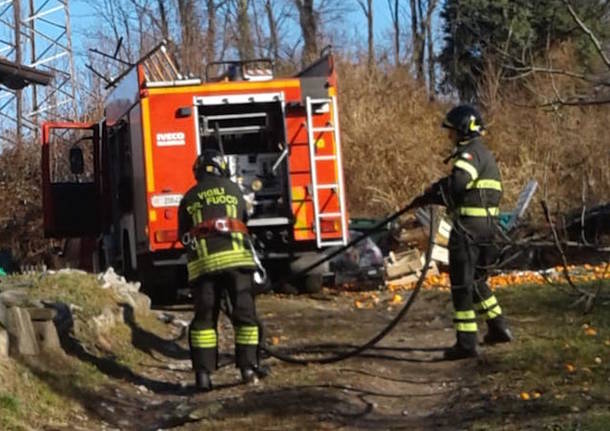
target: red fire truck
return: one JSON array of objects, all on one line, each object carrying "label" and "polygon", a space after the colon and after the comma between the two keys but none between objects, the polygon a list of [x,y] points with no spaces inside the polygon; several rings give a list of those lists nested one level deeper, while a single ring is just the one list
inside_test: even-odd
[{"label": "red fire truck", "polygon": [[[283,276],[281,269],[297,269],[317,258],[324,248],[346,244],[348,232],[337,104],[337,78],[332,53],[323,51],[320,59],[294,76],[281,78],[273,76],[271,64],[264,60],[213,63],[209,65],[204,79],[187,78],[180,74],[161,44],[117,78],[106,100],[103,120],[97,123],[48,122],[42,126],[42,171],[45,236],[78,239],[81,245],[81,265],[91,270],[101,270],[110,265],[120,269],[128,278],[141,280],[152,296],[168,297],[185,284],[186,276],[184,251],[177,235],[177,210],[182,195],[194,183],[192,168],[195,158],[205,149],[219,149],[224,154],[234,180],[241,185],[253,208],[248,225],[260,257],[272,276]],[[320,286],[320,272],[303,278],[301,287],[311,290]]]}]

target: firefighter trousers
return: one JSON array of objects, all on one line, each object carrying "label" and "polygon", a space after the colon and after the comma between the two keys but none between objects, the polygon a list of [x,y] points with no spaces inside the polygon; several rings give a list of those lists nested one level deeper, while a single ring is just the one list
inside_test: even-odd
[{"label": "firefighter trousers", "polygon": [[487,283],[487,278],[489,270],[499,256],[499,251],[494,242],[496,231],[495,220],[485,217],[461,217],[454,221],[454,226],[451,232],[449,242],[449,267],[452,298],[454,309],[454,324],[456,331],[457,344],[464,349],[471,350],[475,349],[477,342],[477,332],[476,313],[483,315],[490,331],[505,329],[506,325],[501,309],[495,296],[491,291]]},{"label": "firefighter trousers", "polygon": [[258,363],[259,329],[252,286],[252,269],[233,269],[199,277],[192,284],[195,314],[189,328],[189,341],[193,370],[211,372],[217,369],[218,355],[218,337],[217,324],[221,301],[226,292],[232,305],[232,313],[231,318],[235,334],[235,362],[237,367],[241,368],[256,367]]}]

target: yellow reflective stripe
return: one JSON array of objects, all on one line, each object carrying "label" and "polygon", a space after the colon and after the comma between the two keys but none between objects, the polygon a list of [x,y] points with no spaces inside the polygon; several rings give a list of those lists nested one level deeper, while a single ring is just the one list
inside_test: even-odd
[{"label": "yellow reflective stripe", "polygon": [[467,184],[466,189],[489,189],[493,190],[502,191],[502,184],[499,180],[485,179],[477,179],[476,181],[472,181]]},{"label": "yellow reflective stripe", "polygon": [[235,340],[236,344],[254,345],[258,345],[259,339],[259,330],[258,326],[241,326],[236,328],[236,336]]},{"label": "yellow reflective stripe", "polygon": [[237,265],[250,266],[248,265],[254,266],[254,261],[250,258],[229,258],[222,260],[218,261],[204,262],[194,262],[189,264],[188,267],[189,272],[192,271],[197,271],[208,272],[228,267],[233,267]]},{"label": "yellow reflective stripe", "polygon": [[213,266],[225,263],[229,263],[233,261],[247,261],[254,262],[252,254],[249,250],[242,250],[236,251],[230,250],[232,251],[212,254],[204,258],[195,260],[188,263],[188,267],[202,267]]},{"label": "yellow reflective stripe", "polygon": [[243,250],[231,250],[223,252],[214,253],[205,257],[197,259],[188,263],[187,267],[190,281],[197,277],[208,272],[236,267],[254,267],[255,265],[251,250],[241,249]]},{"label": "yellow reflective stripe", "polygon": [[207,257],[208,255],[207,243],[205,239],[202,238],[199,242],[198,244],[199,246],[199,252],[200,252],[199,256],[203,257]]},{"label": "yellow reflective stripe", "polygon": [[211,336],[216,337],[216,333],[215,329],[205,329],[201,330],[193,329],[190,332],[190,336],[192,337],[207,336]]},{"label": "yellow reflective stripe", "polygon": [[215,329],[207,329],[203,330],[190,330],[190,342],[192,347],[197,348],[215,348],[217,345],[217,335]]},{"label": "yellow reflective stripe", "polygon": [[477,332],[477,326],[476,322],[467,322],[469,323],[463,322],[455,322],[455,328],[457,331],[464,332]]},{"label": "yellow reflective stripe", "polygon": [[[231,233],[233,249],[236,250],[240,250],[244,248],[243,243],[243,234],[236,232]],[[237,218],[237,205],[227,205],[226,209],[227,213],[227,217],[233,218]]]},{"label": "yellow reflective stripe", "polygon": [[465,311],[455,311],[454,315],[455,319],[462,320],[475,319],[476,317],[474,310],[469,310]]},{"label": "yellow reflective stripe", "polygon": [[486,310],[493,306],[497,304],[497,299],[495,295],[491,295],[490,297],[484,300],[483,300],[479,303],[475,304],[475,308],[481,310]]},{"label": "yellow reflective stripe", "polygon": [[198,277],[207,273],[234,268],[250,267],[254,268],[255,264],[250,260],[243,260],[238,261],[233,261],[229,263],[212,266],[198,267],[189,267],[188,269],[189,281],[191,281]]},{"label": "yellow reflective stripe", "polygon": [[498,207],[481,208],[482,207],[461,207],[457,209],[459,215],[467,216],[482,217],[493,216],[497,216],[501,213]]},{"label": "yellow reflective stripe", "polygon": [[469,173],[473,181],[477,179],[478,177],[478,172],[477,170],[473,165],[466,161],[462,159],[457,159],[453,166],[464,170]]},{"label": "yellow reflective stripe", "polygon": [[496,306],[487,311],[487,319],[492,319],[501,315],[502,315],[502,311],[500,306],[498,305],[496,305]]}]

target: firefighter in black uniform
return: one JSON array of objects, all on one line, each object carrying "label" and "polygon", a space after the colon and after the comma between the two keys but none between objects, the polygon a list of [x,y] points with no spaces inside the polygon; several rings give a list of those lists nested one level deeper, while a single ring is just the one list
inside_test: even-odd
[{"label": "firefighter in black uniform", "polygon": [[193,290],[195,314],[189,328],[189,343],[197,390],[208,390],[212,388],[210,375],[217,367],[218,347],[217,322],[223,290],[227,291],[233,310],[231,317],[235,332],[235,360],[244,382],[252,382],[268,373],[267,367],[260,367],[258,362],[259,330],[252,287],[252,279],[256,266],[254,255],[247,240],[248,231],[245,223],[247,219],[246,205],[239,187],[230,180],[219,152],[207,150],[196,159],[193,170],[197,183],[182,198],[179,208],[179,235],[187,251],[188,279]]},{"label": "firefighter in black uniform", "polygon": [[444,352],[444,358],[448,360],[477,356],[477,327],[475,311],[484,315],[489,330],[483,339],[486,344],[512,341],[512,337],[499,304],[486,282],[488,270],[498,257],[498,249],[494,242],[498,227],[499,205],[502,193],[501,177],[494,156],[481,140],[484,128],[481,116],[475,108],[469,105],[461,105],[449,110],[441,126],[447,129],[454,148],[448,161],[453,159],[453,167],[451,173],[430,186],[417,200],[417,205],[437,204],[446,206],[453,222],[449,243],[449,260],[451,287],[457,343]]}]

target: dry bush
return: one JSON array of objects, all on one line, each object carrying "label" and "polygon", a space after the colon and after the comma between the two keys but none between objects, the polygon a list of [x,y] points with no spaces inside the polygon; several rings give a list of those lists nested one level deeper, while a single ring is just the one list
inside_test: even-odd
[{"label": "dry bush", "polygon": [[[545,191],[552,208],[564,211],[580,207],[584,187],[588,205],[608,201],[610,182],[610,154],[607,128],[610,123],[610,106],[563,107],[558,109],[526,106],[539,104],[555,97],[558,90],[563,96],[586,91],[582,84],[569,77],[535,75],[527,80],[507,84],[501,80],[494,64],[489,64],[481,92],[483,113],[489,127],[486,141],[498,159],[505,187],[502,209],[508,210],[514,207],[518,195],[531,178],[537,179],[540,186],[531,214],[541,215],[535,202],[542,198]],[[425,90],[403,69],[369,73],[364,64],[341,63],[339,67],[340,83],[341,125],[349,210],[352,216],[378,216],[396,209],[405,204],[431,182],[448,172],[450,168],[442,164],[442,159],[448,154],[450,146],[440,124],[448,105],[429,101]],[[553,65],[558,68],[574,69],[576,65],[575,55],[568,44],[553,52]]]},{"label": "dry bush", "polygon": [[40,165],[40,146],[33,142],[25,142],[20,145],[4,149],[0,155],[0,207],[0,248],[8,248],[19,262],[26,263],[35,263],[41,260],[47,249],[48,242],[43,239],[42,218],[42,203]]},{"label": "dry bush", "polygon": [[421,88],[405,69],[369,72],[365,64],[358,65],[343,62],[339,67],[340,114],[347,194],[351,216],[378,215],[393,211],[404,205],[413,197],[422,192],[427,183],[443,175],[447,168],[443,166],[442,160],[450,151],[445,135],[440,126],[444,108],[438,104],[429,102],[425,88]]},{"label": "dry bush", "polygon": [[[489,145],[498,156],[505,183],[505,202],[514,203],[517,195],[527,181],[532,178],[537,179],[541,187],[536,198],[546,197],[553,207],[563,211],[578,208],[582,202],[583,190],[588,206],[602,202],[607,202],[610,196],[607,191],[610,184],[610,148],[607,128],[610,123],[610,105],[571,107],[534,107],[560,97],[565,98],[574,94],[581,94],[592,90],[581,82],[565,76],[535,75],[528,80],[504,87],[494,103],[487,103],[488,119],[490,123]],[[554,67],[567,70],[576,70],[576,55],[568,43],[553,50],[551,56]]]}]

